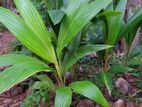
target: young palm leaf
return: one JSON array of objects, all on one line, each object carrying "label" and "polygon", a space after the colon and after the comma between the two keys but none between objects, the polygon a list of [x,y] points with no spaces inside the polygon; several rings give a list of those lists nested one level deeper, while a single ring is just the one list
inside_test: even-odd
[{"label": "young palm leaf", "polygon": [[61,52],[71,41],[84,26],[88,24],[93,17],[99,12],[106,7],[113,1],[111,0],[96,0],[90,3],[85,3],[89,1],[85,0],[81,1],[80,0],[76,1],[75,0],[71,0],[73,3],[73,5],[69,6],[68,7],[65,12],[66,14],[65,18],[64,18],[62,23],[61,26],[59,33],[58,43],[57,48],[57,55],[60,59]]},{"label": "young palm leaf", "polygon": [[63,88],[58,88],[56,91],[55,103],[55,107],[70,107],[72,100],[72,92],[70,87],[61,87]]},{"label": "young palm leaf", "polygon": [[56,59],[54,49],[51,42],[50,36],[51,36],[44,23],[44,21],[43,21],[41,16],[33,5],[30,1],[31,0],[14,0],[14,1],[16,5],[16,6],[20,12],[20,13],[22,16],[22,17],[26,23],[34,32],[37,36],[40,41],[41,39],[41,43],[42,42],[44,46],[46,51],[47,51],[46,54],[48,54],[48,60],[52,62],[55,62]]},{"label": "young palm leaf", "polygon": [[80,58],[84,57],[84,56],[94,52],[98,52],[98,51],[106,49],[111,47],[113,46],[103,45],[95,45],[87,44],[89,45],[82,46],[77,49],[69,55],[67,55],[69,56],[64,59],[62,64],[63,72],[67,71],[71,66],[77,62]]},{"label": "young palm leaf", "polygon": [[129,47],[130,47],[133,41],[135,36],[136,36],[136,33],[138,29],[142,23],[142,9],[141,8],[127,21],[126,25],[125,25],[123,30],[122,33],[125,37]]},{"label": "young palm leaf", "polygon": [[127,0],[120,0],[117,5],[114,11],[119,12],[121,12],[121,14],[111,18],[109,18],[108,25],[109,29],[108,30],[108,37],[106,41],[107,43],[105,44],[114,45],[115,45],[120,38],[120,31],[123,29],[121,29],[123,24],[123,20],[125,12],[126,4],[127,4]]},{"label": "young palm leaf", "polygon": [[84,96],[85,96],[99,104],[105,107],[109,107],[108,103],[98,88],[98,87],[91,82],[89,81],[77,81],[79,82],[75,82],[71,84],[70,83],[70,87],[74,90],[72,91],[75,92]]},{"label": "young palm leaf", "polygon": [[22,55],[16,55],[12,54],[14,55],[4,55],[0,56],[0,66],[8,66],[12,65],[12,66],[0,73],[0,93],[2,93],[10,88],[15,85],[19,83],[36,73],[43,71],[50,71],[50,69],[47,65],[40,61],[31,57],[26,56]]},{"label": "young palm leaf", "polygon": [[15,15],[15,14],[8,10],[3,8],[0,8],[0,20],[14,35],[17,39],[18,39],[27,47],[38,55],[47,60],[53,62],[52,58],[48,57],[51,55],[48,54],[46,49],[48,48],[48,47],[52,47],[52,45],[50,45],[47,47],[47,45],[45,45],[46,41],[41,40],[42,36],[40,37],[23,21],[25,20],[23,20],[19,17]]}]

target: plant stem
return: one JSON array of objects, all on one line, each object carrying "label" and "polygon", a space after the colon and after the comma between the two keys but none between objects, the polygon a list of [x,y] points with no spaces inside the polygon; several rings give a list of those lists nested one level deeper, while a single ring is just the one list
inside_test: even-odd
[{"label": "plant stem", "polygon": [[55,77],[59,86],[61,86],[60,81],[57,75],[58,74],[54,74]]},{"label": "plant stem", "polygon": [[130,49],[130,47],[128,47],[126,53],[125,58],[124,65],[127,65],[128,61],[128,57]]},{"label": "plant stem", "polygon": [[108,49],[107,49],[105,54],[105,58],[104,69],[102,70],[107,71],[108,71]]},{"label": "plant stem", "polygon": [[57,71],[58,76],[60,81],[60,85],[63,86],[64,84],[63,85],[63,80],[61,70],[57,61],[56,62],[55,64],[54,62],[55,67]]}]

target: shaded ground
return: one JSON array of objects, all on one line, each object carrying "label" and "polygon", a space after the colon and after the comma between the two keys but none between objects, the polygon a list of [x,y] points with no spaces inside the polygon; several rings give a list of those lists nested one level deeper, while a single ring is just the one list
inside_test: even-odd
[{"label": "shaded ground", "polygon": [[5,54],[11,51],[10,45],[13,40],[14,42],[15,38],[8,32],[1,32],[0,35],[0,54]]}]

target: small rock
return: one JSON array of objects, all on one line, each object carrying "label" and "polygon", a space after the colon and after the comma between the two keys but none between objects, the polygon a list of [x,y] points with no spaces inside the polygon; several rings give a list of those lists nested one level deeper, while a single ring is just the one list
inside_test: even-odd
[{"label": "small rock", "polygon": [[0,67],[0,71],[3,71],[5,68],[6,67]]},{"label": "small rock", "polygon": [[66,85],[68,85],[73,82],[73,74],[71,72],[67,72],[66,71],[65,76]]},{"label": "small rock", "polygon": [[141,107],[142,107],[142,103],[138,106]]},{"label": "small rock", "polygon": [[76,107],[95,107],[93,101],[89,100],[81,100],[77,105]]},{"label": "small rock", "polygon": [[79,70],[82,74],[84,71],[83,67],[81,66],[80,65]]},{"label": "small rock", "polygon": [[129,83],[124,79],[123,78],[119,78],[115,83],[116,88],[120,89],[123,94],[127,94],[131,93],[131,87]]},{"label": "small rock", "polygon": [[137,107],[134,103],[130,102],[128,103],[127,103],[126,107]]},{"label": "small rock", "polygon": [[118,100],[114,103],[112,107],[127,107],[124,105],[126,105],[125,101],[121,99]]},{"label": "small rock", "polygon": [[96,52],[94,52],[88,55],[90,58],[98,58],[98,56]]}]

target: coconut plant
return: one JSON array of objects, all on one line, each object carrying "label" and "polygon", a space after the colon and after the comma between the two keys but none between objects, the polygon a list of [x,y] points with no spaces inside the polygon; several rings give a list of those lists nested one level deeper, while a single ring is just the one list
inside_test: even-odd
[{"label": "coconut plant", "polygon": [[[49,14],[53,22],[55,22],[54,25],[59,24],[57,33],[52,27],[46,27],[44,22],[36,9],[33,5],[30,0],[13,0],[20,14],[20,16],[15,15],[13,12],[4,8],[0,7],[0,22],[7,27],[12,34],[24,45],[38,56],[38,58],[19,54],[15,54],[1,55],[0,58],[0,66],[8,66],[7,69],[0,73],[0,93],[2,93],[31,76],[37,73],[42,72],[49,72],[53,73],[56,79],[58,85],[55,85],[53,81],[46,74],[46,84],[50,90],[56,93],[55,102],[55,107],[69,107],[72,100],[72,96],[73,92],[80,94],[87,97],[92,100],[101,105],[105,107],[109,107],[108,103],[99,89],[95,84],[89,81],[77,81],[72,83],[67,86],[65,84],[65,74],[72,66],[74,64],[82,57],[90,53],[99,51],[105,49],[109,48],[112,46],[104,45],[98,45],[90,44],[80,45],[80,38],[78,35],[83,29],[101,10],[106,8],[113,0],[97,0],[93,1],[87,0],[69,0],[66,6],[59,9],[49,11]],[[59,13],[58,14],[56,18],[55,13]],[[74,46],[74,48],[71,47]]]}]

